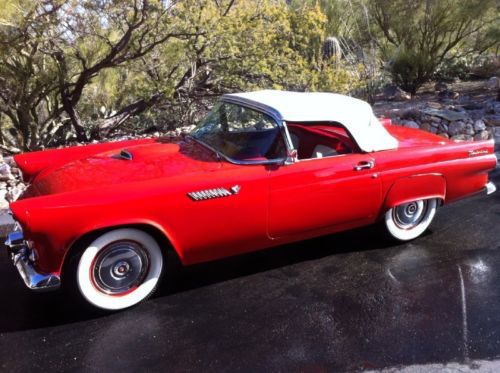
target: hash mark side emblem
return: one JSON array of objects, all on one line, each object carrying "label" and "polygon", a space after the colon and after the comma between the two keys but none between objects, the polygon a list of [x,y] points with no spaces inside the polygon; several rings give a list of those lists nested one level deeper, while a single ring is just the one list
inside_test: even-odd
[{"label": "hash mark side emblem", "polygon": [[229,189],[223,188],[218,188],[208,189],[197,191],[186,193],[190,198],[195,201],[199,201],[217,198],[227,197],[229,196],[238,194],[241,188],[238,184]]}]

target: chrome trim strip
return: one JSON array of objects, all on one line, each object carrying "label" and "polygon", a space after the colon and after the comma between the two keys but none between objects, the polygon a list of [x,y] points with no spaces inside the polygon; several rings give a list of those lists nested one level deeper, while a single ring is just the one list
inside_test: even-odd
[{"label": "chrome trim strip", "polygon": [[492,182],[488,182],[486,185],[486,194],[489,195],[495,192],[497,189],[494,183]]}]

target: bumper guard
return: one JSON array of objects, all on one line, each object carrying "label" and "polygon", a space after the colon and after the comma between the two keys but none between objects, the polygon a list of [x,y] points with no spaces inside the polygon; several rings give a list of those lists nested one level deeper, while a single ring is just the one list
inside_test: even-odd
[{"label": "bumper guard", "polygon": [[488,182],[486,185],[486,194],[489,195],[495,192],[497,189],[494,183],[492,182]]},{"label": "bumper guard", "polygon": [[9,234],[5,243],[11,258],[20,275],[29,289],[37,291],[46,291],[55,290],[60,287],[61,283],[59,275],[50,273],[50,274],[39,273],[35,268],[34,263],[35,260],[33,251],[27,245],[22,232],[18,230],[16,230]]}]

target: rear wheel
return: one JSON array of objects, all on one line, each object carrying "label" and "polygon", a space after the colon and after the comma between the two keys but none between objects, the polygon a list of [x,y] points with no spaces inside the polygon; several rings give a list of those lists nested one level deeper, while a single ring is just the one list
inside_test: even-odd
[{"label": "rear wheel", "polygon": [[97,238],[84,249],[78,261],[76,272],[76,282],[80,295],[90,304],[103,310],[121,310],[135,305],[143,301],[153,294],[159,282],[163,269],[163,256],[160,248],[155,239],[143,231],[136,229],[125,228],[115,230],[105,233]]},{"label": "rear wheel", "polygon": [[416,238],[425,232],[430,225],[435,215],[438,203],[438,199],[426,199],[424,200],[418,200],[396,206],[387,211],[385,215],[385,227],[390,236],[401,241],[408,241]]}]

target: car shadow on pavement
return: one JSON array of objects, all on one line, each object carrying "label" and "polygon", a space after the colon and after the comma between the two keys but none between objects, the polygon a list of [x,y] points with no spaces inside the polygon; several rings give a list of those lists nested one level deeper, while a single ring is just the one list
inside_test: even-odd
[{"label": "car shadow on pavement", "polygon": [[[168,277],[163,282],[157,293],[158,297],[194,289],[233,279],[288,266],[302,262],[317,260],[330,255],[339,255],[356,252],[384,249],[399,245],[398,243],[390,240],[375,225],[356,229],[339,233],[280,246],[247,254],[221,259],[216,261],[188,266],[182,266],[174,253],[167,268]],[[428,231],[425,235],[432,233]]]},{"label": "car shadow on pavement", "polygon": [[[159,298],[229,280],[292,265],[296,263],[320,259],[326,256],[388,248],[397,244],[384,238],[374,226],[370,226],[336,234],[308,240],[211,262],[183,267],[173,252],[168,257],[166,273],[154,298]],[[0,254],[0,295],[3,300],[1,304],[0,333],[19,331],[57,326],[109,316],[109,313],[84,308],[61,291],[42,293],[33,292],[27,289],[7,257],[5,247]]]}]

